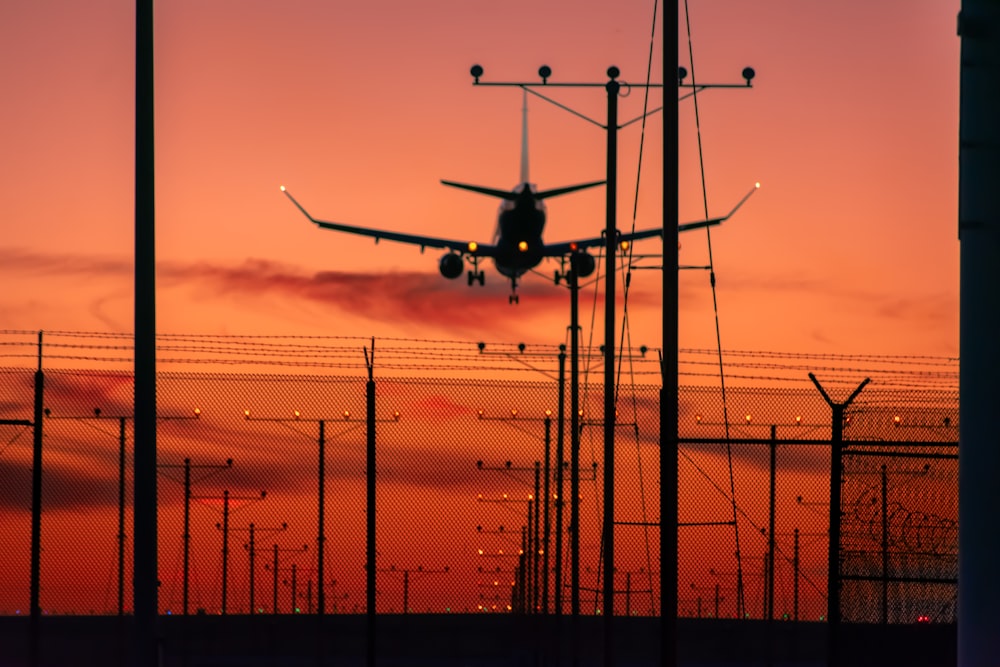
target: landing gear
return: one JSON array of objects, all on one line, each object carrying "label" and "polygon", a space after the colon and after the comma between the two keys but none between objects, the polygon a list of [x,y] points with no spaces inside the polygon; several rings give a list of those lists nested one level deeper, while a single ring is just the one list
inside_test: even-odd
[{"label": "landing gear", "polygon": [[479,285],[484,287],[485,281],[484,271],[478,269],[478,258],[476,257],[471,258],[472,264],[472,269],[468,271],[467,278],[468,276],[468,285],[471,286],[478,281]]},{"label": "landing gear", "polygon": [[519,303],[519,296],[516,294],[513,294],[509,295],[509,303],[510,305],[514,305]]},{"label": "landing gear", "polygon": [[509,305],[515,305],[519,303],[519,297],[516,292],[517,284],[517,278],[512,276],[511,280],[511,284],[512,292],[509,296]]}]

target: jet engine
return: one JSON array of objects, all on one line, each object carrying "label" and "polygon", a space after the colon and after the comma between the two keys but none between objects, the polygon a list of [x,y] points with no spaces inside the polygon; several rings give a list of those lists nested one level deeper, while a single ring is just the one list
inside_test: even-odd
[{"label": "jet engine", "polygon": [[596,267],[595,257],[584,251],[573,252],[571,256],[572,267],[575,271],[577,276],[581,278],[587,277],[593,273]]},{"label": "jet engine", "polygon": [[454,279],[460,276],[464,270],[464,262],[460,254],[454,253],[448,253],[441,257],[439,264],[440,273],[446,278],[450,279]]}]

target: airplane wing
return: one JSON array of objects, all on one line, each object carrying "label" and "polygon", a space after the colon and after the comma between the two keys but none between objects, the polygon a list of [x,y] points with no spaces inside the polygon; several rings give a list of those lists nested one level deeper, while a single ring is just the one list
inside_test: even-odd
[{"label": "airplane wing", "polygon": [[287,191],[285,187],[281,185],[281,190],[291,201],[308,219],[319,227],[374,238],[376,243],[383,239],[420,246],[421,250],[427,247],[444,249],[466,255],[484,257],[493,257],[496,252],[496,246],[488,244],[404,233],[319,220],[310,215],[302,205]]},{"label": "airplane wing", "polygon": [[[595,247],[602,247],[606,245],[605,235],[598,237],[545,245],[544,255],[554,257],[563,256],[573,251],[583,249]],[[678,224],[678,231],[683,232],[705,227],[716,226],[732,217],[736,212],[759,187],[758,182],[733,208],[730,212],[723,216],[693,222]],[[622,242],[662,236],[663,231],[661,227],[619,235],[617,241]]]}]

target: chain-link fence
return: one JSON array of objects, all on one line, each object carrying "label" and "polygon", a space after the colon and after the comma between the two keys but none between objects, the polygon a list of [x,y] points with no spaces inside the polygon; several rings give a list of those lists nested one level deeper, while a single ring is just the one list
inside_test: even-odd
[{"label": "chain-link fence", "polygon": [[[580,391],[579,465],[571,468],[570,387],[555,369],[556,348],[535,359],[511,348],[497,359],[480,350],[432,371],[445,352],[387,351],[379,359],[415,358],[414,367],[375,366],[377,613],[568,613],[575,592],[583,615],[602,614],[603,387],[590,378]],[[366,612],[366,374],[338,368],[276,373],[163,370],[158,381],[158,527],[161,612],[172,614],[336,614]],[[690,617],[824,619],[827,609],[831,409],[816,388],[737,387],[686,386],[680,390],[680,530],[678,614]],[[953,621],[957,503],[957,391],[882,389],[872,383],[846,412],[841,566],[844,620],[909,623],[922,614]],[[129,371],[68,367],[45,371],[40,606],[50,614],[128,614],[132,603],[132,378]],[[659,412],[656,361],[635,356],[641,372],[617,388],[614,587],[616,615],[659,615]],[[0,560],[0,614],[26,614],[29,606],[32,427],[4,422],[0,447]],[[34,368],[7,368],[0,371],[0,417],[12,422],[32,414]],[[579,551],[572,553],[572,476],[578,475]],[[506,372],[527,365],[530,381]],[[580,584],[571,590],[574,567]]]}]

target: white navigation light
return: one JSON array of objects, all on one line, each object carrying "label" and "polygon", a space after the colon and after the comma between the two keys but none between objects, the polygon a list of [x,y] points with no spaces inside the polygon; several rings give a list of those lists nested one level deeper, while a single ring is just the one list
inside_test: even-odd
[{"label": "white navigation light", "polygon": [[280,191],[283,192],[287,191],[286,190],[285,186],[283,185],[280,186]]},{"label": "white navigation light", "polygon": [[518,249],[522,252],[523,252],[527,251],[528,247],[528,245],[526,241],[520,241],[518,244]]}]

